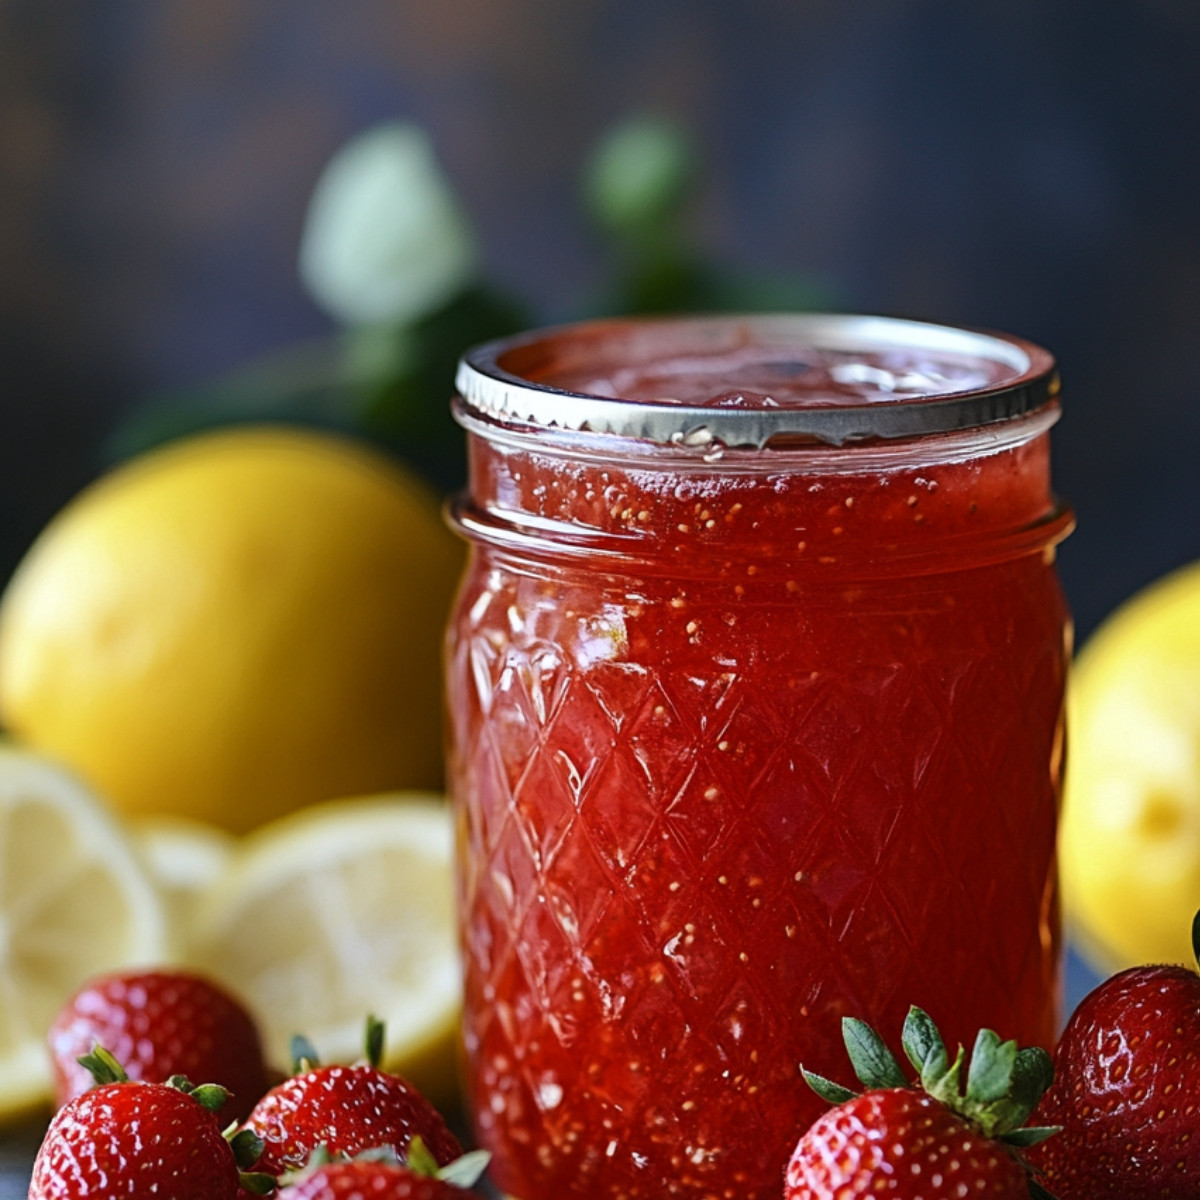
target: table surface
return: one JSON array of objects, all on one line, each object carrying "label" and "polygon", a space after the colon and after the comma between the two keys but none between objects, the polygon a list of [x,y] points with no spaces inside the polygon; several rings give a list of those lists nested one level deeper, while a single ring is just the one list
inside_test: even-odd
[{"label": "table surface", "polygon": [[31,1166],[43,1133],[47,1118],[43,1116],[23,1123],[18,1127],[5,1131],[0,1137],[0,1200],[25,1200],[28,1189]]}]

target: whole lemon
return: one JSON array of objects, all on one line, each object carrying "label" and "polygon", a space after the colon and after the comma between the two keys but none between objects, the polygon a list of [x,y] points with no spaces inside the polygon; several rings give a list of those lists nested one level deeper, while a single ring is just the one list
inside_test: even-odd
[{"label": "whole lemon", "polygon": [[441,783],[440,654],[442,628],[462,561],[461,547],[442,522],[435,497],[401,468],[370,448],[333,435],[284,427],[237,427],[176,442],[118,468],[86,489],[49,524],[21,563],[0,603],[0,718],[19,738],[71,765],[126,813],[176,813],[241,831],[317,800],[396,788],[437,788]]},{"label": "whole lemon", "polygon": [[1084,950],[1102,967],[1110,970],[1147,962],[1192,962],[1191,922],[1200,904],[1200,562],[1164,578],[1130,600],[1103,624],[1081,652],[1069,692],[1069,747],[1061,841],[1061,865],[1066,913]]}]

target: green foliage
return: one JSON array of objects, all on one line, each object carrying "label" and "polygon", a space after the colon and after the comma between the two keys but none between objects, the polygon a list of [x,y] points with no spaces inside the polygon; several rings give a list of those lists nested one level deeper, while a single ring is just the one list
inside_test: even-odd
[{"label": "green foliage", "polygon": [[[111,462],[211,426],[250,422],[294,422],[366,437],[407,462],[442,492],[460,486],[465,473],[463,437],[449,413],[456,366],[462,352],[474,344],[511,334],[563,314],[539,314],[481,275],[474,231],[424,132],[407,122],[387,122],[358,136],[336,153],[314,190],[300,248],[301,282],[341,328],[328,337],[284,348],[211,382],[156,397],[131,412],[108,440],[104,456]],[[664,118],[637,114],[604,134],[582,171],[585,210],[606,248],[607,281],[573,316],[680,312],[796,310],[820,306],[828,298],[806,277],[764,276],[724,267],[706,253],[692,228],[692,212],[703,184],[702,158],[689,132]]]}]

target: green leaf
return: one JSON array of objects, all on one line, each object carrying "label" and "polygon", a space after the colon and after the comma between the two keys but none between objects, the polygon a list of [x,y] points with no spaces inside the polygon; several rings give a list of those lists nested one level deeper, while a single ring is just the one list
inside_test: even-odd
[{"label": "green leaf", "polygon": [[1031,1178],[1028,1181],[1031,1200],[1057,1200],[1057,1198],[1035,1179]]},{"label": "green leaf", "polygon": [[854,1017],[844,1017],[842,1023],[843,1036],[848,1054],[857,1076],[866,1088],[871,1089],[909,1086],[909,1082],[903,1074],[895,1058],[879,1036],[868,1024]]},{"label": "green leaf", "polygon": [[313,1044],[304,1035],[294,1034],[290,1040],[290,1052],[293,1063],[293,1074],[301,1074],[314,1069],[320,1065],[319,1057]]},{"label": "green leaf", "polygon": [[275,1191],[278,1185],[275,1177],[265,1173],[249,1173],[243,1172],[238,1174],[240,1186],[246,1191],[256,1195],[266,1195]]},{"label": "green leaf", "polygon": [[179,1074],[175,1074],[170,1076],[166,1082],[172,1088],[185,1094],[191,1094],[195,1089],[195,1087],[186,1075]]},{"label": "green leaf", "polygon": [[803,1079],[816,1094],[831,1104],[838,1105],[856,1097],[856,1093],[822,1076],[806,1070],[801,1065],[800,1069]]},{"label": "green leaf", "polygon": [[1019,1050],[1015,1060],[1012,1085],[1012,1100],[1026,1109],[1026,1117],[1036,1106],[1053,1082],[1054,1070],[1051,1057],[1043,1048],[1035,1046]]},{"label": "green leaf", "polygon": [[189,1095],[208,1111],[215,1113],[223,1106],[228,1099],[230,1094],[227,1089],[215,1084],[204,1084],[193,1089]]},{"label": "green leaf", "polygon": [[472,1188],[482,1176],[490,1161],[490,1152],[483,1150],[475,1150],[464,1154],[437,1171],[437,1179],[465,1189]]},{"label": "green leaf", "polygon": [[366,1019],[365,1033],[364,1038],[366,1057],[371,1066],[378,1068],[382,1060],[385,1042],[385,1024],[372,1014],[369,1014]]},{"label": "green leaf", "polygon": [[252,1167],[262,1155],[265,1142],[250,1129],[244,1129],[230,1136],[229,1142],[238,1166],[244,1169]]},{"label": "green leaf", "polygon": [[353,1157],[353,1161],[366,1162],[386,1163],[394,1165],[405,1165],[404,1161],[391,1144],[384,1144],[377,1146],[371,1147],[357,1153]]},{"label": "green leaf", "polygon": [[1025,1126],[1000,1134],[996,1139],[1014,1147],[1024,1148],[1040,1144],[1061,1131],[1062,1126],[1051,1126],[1047,1127]]},{"label": "green leaf", "polygon": [[301,278],[312,298],[342,325],[407,324],[438,308],[478,276],[479,264],[477,245],[471,221],[439,163],[427,134],[413,123],[392,120],[358,135],[334,155],[315,186],[301,234],[299,265]]},{"label": "green leaf", "polygon": [[971,1056],[966,1091],[968,1101],[973,1104],[987,1105],[1006,1099],[1011,1092],[1018,1045],[1013,1041],[1002,1041],[994,1031],[982,1028],[979,1033]]},{"label": "green leaf", "polygon": [[652,235],[677,218],[693,191],[699,165],[690,137],[681,127],[659,117],[643,114],[627,119],[608,131],[591,155],[584,172],[584,198],[590,212],[599,225],[611,233],[627,237]]},{"label": "green leaf", "polygon": [[93,1043],[93,1048],[90,1054],[80,1056],[75,1060],[91,1073],[96,1085],[102,1085],[129,1081],[125,1071],[114,1055],[98,1043]]},{"label": "green leaf", "polygon": [[927,1090],[943,1078],[950,1064],[945,1044],[934,1022],[924,1010],[913,1005],[906,1018],[902,1033],[902,1045],[909,1060],[920,1074],[922,1084]]},{"label": "green leaf", "polygon": [[440,1168],[436,1160],[420,1136],[414,1136],[409,1145],[406,1157],[407,1165],[414,1173],[431,1177],[436,1177]]}]

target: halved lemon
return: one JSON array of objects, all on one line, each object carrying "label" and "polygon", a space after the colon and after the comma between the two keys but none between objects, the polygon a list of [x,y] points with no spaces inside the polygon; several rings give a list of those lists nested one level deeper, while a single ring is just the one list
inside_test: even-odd
[{"label": "halved lemon", "polygon": [[130,822],[136,845],[162,895],[170,927],[172,944],[180,956],[189,958],[195,912],[200,899],[218,880],[228,865],[237,843],[234,837],[222,829],[204,822],[168,815],[139,818]]},{"label": "halved lemon", "polygon": [[100,801],[73,776],[46,759],[10,746],[0,747],[0,1119],[15,1115],[49,1100],[51,1085],[46,1033],[59,1008],[88,977],[115,969],[160,961],[166,950],[166,924],[159,895],[125,830]]},{"label": "halved lemon", "polygon": [[249,1001],[263,1028],[268,1058],[280,1067],[288,1064],[290,1037],[299,1032],[310,1038],[324,1061],[351,1061],[361,1057],[365,1016],[373,1012],[388,1025],[384,1066],[406,1077],[435,1101],[454,1096],[454,1042],[461,1002],[461,978],[455,931],[452,873],[453,834],[450,814],[441,799],[423,794],[398,793],[315,806],[265,826],[244,840],[223,876],[200,902],[194,927],[196,964],[233,987]]}]

